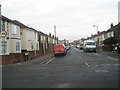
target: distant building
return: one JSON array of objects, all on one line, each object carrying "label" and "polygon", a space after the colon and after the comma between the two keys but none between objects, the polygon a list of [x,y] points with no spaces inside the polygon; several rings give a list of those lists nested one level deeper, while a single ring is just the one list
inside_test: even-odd
[{"label": "distant building", "polygon": [[120,0],[118,3],[118,23],[120,23]]},{"label": "distant building", "polygon": [[79,40],[74,40],[73,43],[73,45],[77,45],[80,44]]},{"label": "distant building", "polygon": [[[120,39],[120,31],[119,26],[120,28],[120,23],[114,26],[112,23],[111,26],[107,31],[103,31],[101,32],[97,35],[91,35],[91,37],[86,38],[89,39],[93,40],[100,45],[102,45],[104,40],[106,40],[106,39],[111,37],[115,37],[115,38],[119,43]],[[98,40],[99,37],[99,42]]]},{"label": "distant building", "polygon": [[69,45],[69,40],[63,39],[65,40],[59,40],[59,44]]}]

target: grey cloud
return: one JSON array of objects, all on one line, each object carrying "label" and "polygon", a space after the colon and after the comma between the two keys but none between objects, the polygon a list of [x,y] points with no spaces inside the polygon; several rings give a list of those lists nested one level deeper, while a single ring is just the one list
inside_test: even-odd
[{"label": "grey cloud", "polygon": [[108,29],[110,24],[112,22],[116,24],[117,22],[117,4],[119,0],[3,0],[1,1],[2,5],[2,13],[8,17],[13,18],[11,19],[16,19],[22,22],[23,23],[28,25],[28,24],[34,28],[40,30],[38,31],[43,31],[46,33],[50,33],[54,34],[53,26],[56,25],[57,27],[57,36],[62,39],[63,38],[70,39],[68,40],[73,40],[78,38],[86,37],[92,34],[95,34],[96,32],[96,28],[93,28],[93,25],[96,24],[100,27],[99,28],[100,31]]}]

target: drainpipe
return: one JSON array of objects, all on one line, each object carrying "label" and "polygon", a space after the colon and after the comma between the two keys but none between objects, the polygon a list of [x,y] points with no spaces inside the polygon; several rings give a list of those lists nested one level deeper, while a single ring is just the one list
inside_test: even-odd
[{"label": "drainpipe", "polygon": [[35,55],[36,58],[36,49],[34,49]]},{"label": "drainpipe", "polygon": [[43,43],[43,53],[45,56],[45,43]]}]

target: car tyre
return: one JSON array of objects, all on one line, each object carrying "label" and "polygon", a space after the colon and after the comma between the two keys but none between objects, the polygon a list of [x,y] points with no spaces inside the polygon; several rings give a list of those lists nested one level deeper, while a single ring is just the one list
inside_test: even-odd
[{"label": "car tyre", "polygon": [[58,55],[54,54],[55,57]]}]

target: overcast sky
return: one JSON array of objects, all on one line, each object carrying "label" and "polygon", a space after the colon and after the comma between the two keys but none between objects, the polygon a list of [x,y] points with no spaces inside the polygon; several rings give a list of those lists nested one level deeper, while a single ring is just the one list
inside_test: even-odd
[{"label": "overcast sky", "polygon": [[93,25],[98,25],[100,31],[108,30],[110,28],[110,24],[113,23],[115,26],[118,22],[118,1],[120,1],[120,0],[0,0],[0,4],[2,5],[2,15],[3,15],[13,20],[17,20],[23,23],[24,24],[34,28],[39,31],[41,31],[47,34],[51,33],[54,34],[54,25],[56,25],[57,35],[59,38],[60,39],[66,39],[72,41],[78,39],[89,37],[92,34],[96,34],[97,32],[96,27],[93,27]]}]

